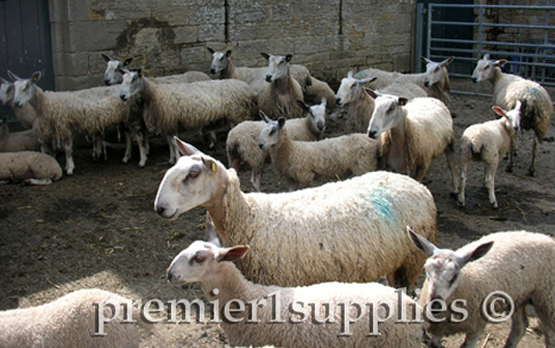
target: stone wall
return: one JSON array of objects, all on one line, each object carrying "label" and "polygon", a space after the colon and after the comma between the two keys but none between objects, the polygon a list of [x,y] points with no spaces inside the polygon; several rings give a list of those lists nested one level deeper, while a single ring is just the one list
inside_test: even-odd
[{"label": "stone wall", "polygon": [[208,72],[211,59],[206,46],[219,50],[232,49],[236,66],[262,66],[267,63],[258,53],[293,54],[293,62],[308,66],[314,75],[335,85],[351,69],[360,69],[370,66],[390,70],[409,71],[411,67],[413,21],[416,4],[413,0],[388,1],[382,0],[357,1],[349,0],[300,0],[296,1],[244,0],[49,0],[52,29],[52,42],[57,90],[70,90],[101,85],[105,64],[100,54],[104,53],[117,58],[136,57],[134,67],[144,67],[150,76],[168,75],[193,70]]}]

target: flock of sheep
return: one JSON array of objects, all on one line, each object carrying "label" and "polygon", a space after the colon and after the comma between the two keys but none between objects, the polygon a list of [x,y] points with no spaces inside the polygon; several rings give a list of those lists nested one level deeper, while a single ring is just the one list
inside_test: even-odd
[{"label": "flock of sheep", "polygon": [[[21,124],[33,130],[9,134],[5,120],[0,131],[0,179],[46,184],[61,178],[62,170],[51,154],[64,151],[66,175],[72,175],[75,167],[71,154],[76,144],[88,139],[95,158],[106,156],[105,134],[123,129],[127,148],[123,162],[130,161],[133,141],[139,146],[141,167],[146,165],[151,133],[166,137],[172,165],[160,183],[154,204],[157,214],[171,220],[200,205],[208,212],[207,241],[196,241],[176,256],[167,271],[168,282],[176,286],[199,281],[208,301],[218,301],[221,310],[230,300],[261,301],[279,292],[282,307],[277,309],[286,322],[273,326],[274,308],[262,304],[246,310],[257,314],[261,324],[224,322],[220,324],[232,346],[321,347],[421,347],[424,339],[429,347],[441,347],[441,338],[458,332],[466,333],[465,347],[475,347],[488,320],[481,314],[482,302],[492,291],[506,292],[514,302],[511,332],[504,347],[516,347],[526,330],[525,304],[533,304],[543,326],[546,347],[555,348],[555,278],[549,270],[555,266],[555,242],[548,236],[523,231],[492,234],[455,251],[437,248],[437,212],[432,193],[421,183],[433,159],[445,153],[458,201],[464,207],[467,165],[471,159],[484,162],[490,203],[497,209],[494,180],[499,162],[508,152],[511,171],[518,129],[533,129],[536,135],[529,173],[534,176],[537,148],[545,135],[553,109],[549,95],[540,84],[500,71],[506,60],[492,61],[487,54],[479,61],[473,75],[474,82],[490,81],[494,86],[493,109],[500,119],[471,126],[462,135],[459,160],[455,155],[453,121],[450,111],[448,66],[453,57],[439,63],[426,59],[427,71],[421,74],[401,74],[372,69],[349,73],[335,94],[326,83],[314,78],[305,67],[291,64],[292,56],[261,54],[269,62],[266,68],[235,68],[230,51],[220,52],[208,48],[213,58],[209,72],[220,75],[217,81],[198,71],[160,78],[146,78],[141,70],[127,70],[131,60],[119,61],[106,57],[105,83],[110,86],[72,92],[48,92],[37,86],[41,73],[23,79],[9,72],[12,83],[2,79],[0,101],[12,106]],[[93,290],[69,295],[43,307],[0,312],[0,346],[85,347],[138,347],[137,329],[116,319],[108,323],[110,335],[100,338],[81,334],[91,332],[93,307],[84,305],[95,299],[125,300],[115,295]],[[393,312],[380,311],[380,319],[388,315],[394,319],[380,321],[378,336],[368,336],[371,318],[349,322],[352,333],[345,337],[345,317],[358,317],[353,308],[333,312],[325,325],[315,325],[316,314],[306,311],[303,321],[287,320],[295,304],[381,303],[393,303]],[[220,127],[223,120],[229,128],[226,145],[229,167],[176,136],[181,129],[202,129],[208,133]],[[251,185],[259,192],[261,176],[268,160],[292,192],[270,194],[261,192],[243,193],[237,173],[242,162],[252,167]],[[394,322],[397,315],[410,316],[411,309],[435,308],[434,301],[444,301],[444,318],[454,313],[453,306],[463,298],[468,316],[463,322],[433,321]],[[349,134],[323,140],[327,118],[346,117]],[[401,294],[394,288],[413,287],[425,268],[426,278],[419,301]],[[30,329],[45,316],[53,316],[48,325]],[[311,188],[315,179],[335,181]],[[385,278],[388,285],[374,283]]]}]

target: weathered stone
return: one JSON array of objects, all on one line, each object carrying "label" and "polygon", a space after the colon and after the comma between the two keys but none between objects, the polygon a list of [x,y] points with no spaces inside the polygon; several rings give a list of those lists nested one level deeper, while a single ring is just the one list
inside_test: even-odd
[{"label": "weathered stone", "polygon": [[70,40],[69,50],[72,52],[81,52],[107,50],[114,48],[116,42],[116,38],[120,33],[126,27],[126,23],[122,21],[98,21],[94,22],[76,22],[70,23],[68,27]]},{"label": "weathered stone", "polygon": [[186,26],[182,27],[179,27],[174,30],[175,34],[175,38],[174,42],[175,44],[194,43],[198,41],[199,39],[199,28],[194,26]]}]

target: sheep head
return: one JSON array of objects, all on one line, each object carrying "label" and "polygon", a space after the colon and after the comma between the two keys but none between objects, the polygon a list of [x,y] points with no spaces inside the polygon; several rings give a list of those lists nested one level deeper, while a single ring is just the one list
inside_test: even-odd
[{"label": "sheep head", "polygon": [[343,78],[337,92],[335,101],[338,106],[343,106],[350,103],[354,102],[358,100],[362,97],[364,92],[363,90],[364,86],[368,85],[377,79],[377,77],[375,77],[364,79],[358,79],[354,78],[354,71],[350,71],[347,78]]},{"label": "sheep head", "polygon": [[225,52],[219,52],[207,47],[208,51],[212,54],[213,59],[210,68],[210,73],[212,74],[216,74],[227,68],[229,63],[229,58],[231,55],[232,51],[230,50],[224,53]]},{"label": "sheep head", "polygon": [[126,68],[130,65],[134,58],[129,58],[123,61],[116,60],[102,53],[102,56],[107,64],[104,76],[104,83],[109,86],[117,84],[123,82],[123,76],[122,69]]},{"label": "sheep head", "polygon": [[36,94],[36,90],[35,85],[41,78],[43,74],[39,71],[35,72],[30,79],[24,79],[20,78],[14,74],[10,71],[8,71],[8,75],[14,80],[14,95],[13,99],[14,105],[18,107],[22,107],[32,99]]},{"label": "sheep head", "polygon": [[405,115],[403,107],[407,103],[407,99],[402,97],[386,94],[382,94],[369,90],[365,90],[371,97],[375,98],[375,105],[374,110],[368,129],[368,134],[370,138],[377,139],[380,135],[386,131],[404,124],[404,119]]},{"label": "sheep head", "polygon": [[472,75],[472,80],[477,83],[484,81],[491,81],[495,75],[496,68],[505,65],[508,61],[504,59],[495,61],[489,59],[490,55],[486,54],[483,58],[477,62],[477,65]]},{"label": "sheep head", "polygon": [[268,60],[268,68],[267,72],[265,76],[265,80],[270,83],[277,80],[288,78],[290,74],[290,66],[289,64],[292,58],[291,53],[285,56],[271,55],[264,53],[260,53],[264,58]]},{"label": "sheep head", "polygon": [[259,141],[259,145],[260,149],[264,150],[269,149],[273,145],[277,144],[281,138],[282,131],[285,125],[286,119],[282,117],[277,121],[272,120],[261,111],[260,110],[260,114],[262,118],[266,123],[263,128],[260,134]]},{"label": "sheep head", "polygon": [[424,86],[428,88],[435,84],[445,80],[447,77],[448,72],[447,71],[446,66],[450,64],[454,59],[454,56],[448,58],[441,62],[436,62],[424,57],[420,58],[427,63],[426,70]]}]

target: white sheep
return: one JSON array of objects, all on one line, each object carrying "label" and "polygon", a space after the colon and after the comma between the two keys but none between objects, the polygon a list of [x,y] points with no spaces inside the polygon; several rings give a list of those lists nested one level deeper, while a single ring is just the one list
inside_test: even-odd
[{"label": "white sheep", "polygon": [[[130,321],[138,321],[138,311],[131,306],[131,301],[119,295],[98,289],[86,289],[73,292],[54,301],[37,307],[0,311],[0,346],[6,348],[23,348],[27,347],[56,348],[139,348],[140,334],[136,326]],[[95,335],[99,324],[104,325],[103,330],[105,335]],[[129,306],[129,312],[133,316],[128,318],[126,306]],[[105,319],[102,323],[98,323],[100,319]]]},{"label": "white sheep", "polygon": [[41,151],[41,145],[39,140],[32,130],[21,131],[21,132],[10,133],[9,128],[7,122],[7,117],[4,117],[3,121],[0,127],[0,152],[8,152],[31,151]]},{"label": "white sheep", "polygon": [[459,186],[454,153],[454,145],[455,141],[452,117],[446,106],[439,100],[432,98],[416,98],[408,102],[406,98],[389,95],[378,95],[372,91],[366,90],[375,100],[375,109],[367,131],[370,138],[379,139],[381,157],[386,166],[397,172],[409,175],[421,182],[428,170],[432,160],[445,152],[449,169],[453,180],[453,193],[458,193]]},{"label": "white sheep", "polygon": [[[345,107],[347,114],[347,128],[350,133],[362,133],[366,132],[374,110],[374,99],[364,92],[364,86],[373,83],[378,77],[373,77],[365,79],[358,79],[354,78],[354,71],[349,71],[347,78],[343,78],[337,92],[335,99],[336,104]],[[394,83],[377,91],[384,94],[389,94],[402,96],[410,100],[419,97],[426,97],[426,92],[421,88],[415,84],[394,82]]]},{"label": "white sheep", "polygon": [[[473,81],[477,83],[484,81],[490,81],[493,86],[493,105],[499,106],[505,110],[513,110],[518,99],[522,102],[521,113],[521,120],[520,127],[524,130],[534,129],[535,135],[534,144],[532,152],[532,161],[527,175],[535,176],[536,168],[536,160],[539,144],[544,138],[548,128],[550,118],[553,113],[553,105],[550,97],[547,91],[539,84],[533,81],[525,79],[519,76],[503,73],[500,68],[507,63],[507,60],[492,61],[489,54],[485,54],[483,59],[479,60],[472,76]],[[516,150],[516,136],[514,136],[512,146]],[[512,171],[511,166],[507,170]]]},{"label": "white sheep", "polygon": [[48,185],[55,181],[60,179],[62,175],[62,170],[55,158],[43,153],[32,151],[22,151],[20,152],[10,152],[0,153],[0,183],[17,182],[22,182],[34,185]]},{"label": "white sheep", "polygon": [[[220,241],[226,246],[249,244],[253,252],[237,265],[248,280],[267,285],[298,286],[330,281],[353,282],[370,282],[388,274],[389,284],[400,286],[414,284],[420,274],[424,256],[415,254],[404,229],[406,225],[417,226],[416,230],[434,240],[436,236],[436,209],[432,195],[426,187],[406,176],[387,172],[375,172],[343,181],[289,193],[271,194],[241,192],[239,179],[234,169],[228,170],[218,161],[176,138],[179,149],[184,155],[165,175],[159,187],[154,206],[160,216],[176,220],[181,214],[198,206],[207,209],[215,224]],[[276,245],[284,246],[288,252],[283,253]]]},{"label": "white sheep", "polygon": [[[265,121],[245,121],[233,128],[228,134],[226,144],[226,148],[229,168],[234,168],[238,173],[241,162],[246,162],[252,169],[251,182],[256,190],[260,192],[260,180],[265,163],[270,160],[270,154],[268,150],[261,149],[259,145],[259,140],[260,134],[265,125]],[[303,118],[289,120],[285,126],[288,131],[290,138],[294,140],[311,141],[321,140],[325,127],[326,101],[324,98],[320,104],[314,105],[309,107],[304,102],[298,101],[299,105],[305,112],[306,116]],[[263,120],[270,119],[260,110],[260,114]]]},{"label": "white sheep", "polygon": [[[66,161],[65,171],[68,175],[72,175],[75,167],[73,159],[73,134],[77,131],[81,131],[94,137],[95,147],[93,158],[98,158],[103,147],[103,133],[107,128],[125,123],[132,124],[134,118],[140,117],[138,106],[134,102],[122,103],[115,93],[117,89],[116,87],[98,87],[88,91],[70,92],[56,92],[44,91],[36,85],[42,76],[42,72],[35,72],[30,79],[22,79],[10,73],[15,80],[14,85],[15,89],[14,102],[16,106],[31,105],[37,114],[37,118],[33,125],[33,129],[41,141],[52,145],[52,148],[61,148],[65,151]],[[146,150],[142,141],[138,141],[141,152],[141,160],[138,165],[143,166],[146,161]],[[141,138],[140,134],[136,134],[137,139]],[[91,98],[87,97],[89,91]]]},{"label": "white sheep", "polygon": [[283,179],[288,182],[290,191],[310,186],[315,178],[330,179],[348,175],[358,176],[379,169],[379,146],[377,141],[369,138],[366,134],[352,134],[311,142],[293,140],[289,135],[286,126],[286,119],[282,117],[278,121],[268,120],[260,134],[259,145],[262,150],[269,150],[273,166]]},{"label": "white sheep", "polygon": [[[331,282],[303,287],[283,287],[258,285],[248,281],[231,261],[239,259],[249,250],[249,246],[234,246],[230,248],[222,248],[203,241],[195,241],[189,247],[178,254],[171,263],[167,271],[167,277],[170,284],[180,287],[185,284],[199,282],[206,297],[218,306],[217,311],[224,314],[220,323],[231,346],[251,346],[258,347],[269,345],[280,347],[332,347],[421,348],[422,324],[413,320],[413,311],[420,310],[419,305],[400,290],[374,283],[345,283]],[[239,304],[238,310],[229,311],[230,305]],[[401,317],[409,318],[408,323],[399,323]],[[280,254],[287,253],[286,249],[278,248]],[[315,258],[312,263],[319,263],[321,259]],[[282,265],[282,272],[290,271]]]},{"label": "white sheep", "polygon": [[[114,59],[102,53],[102,56],[106,62],[107,66],[104,75],[104,83],[109,86],[110,86],[122,83],[125,70],[133,60],[133,58],[129,58],[122,61]],[[152,83],[187,83],[210,80],[210,77],[205,73],[198,71],[189,71],[182,74],[162,76],[163,77],[154,77],[150,79]]]},{"label": "white sheep", "polygon": [[377,89],[383,88],[395,82],[406,83],[412,83],[417,85],[424,89],[429,97],[435,98],[443,102],[446,106],[450,107],[450,82],[447,67],[454,59],[454,57],[448,58],[441,62],[434,62],[424,57],[420,59],[427,63],[426,68],[426,72],[413,74],[403,74],[396,72],[390,72],[377,69],[368,69],[357,72],[354,77],[360,79],[375,77],[379,78],[371,87]]},{"label": "white sheep", "polygon": [[269,65],[265,76],[265,80],[257,83],[262,84],[261,88],[254,88],[259,91],[258,102],[260,110],[267,114],[275,117],[298,118],[302,117],[304,113],[295,101],[299,100],[304,101],[302,90],[300,84],[291,76],[289,63],[292,59],[292,55],[280,56],[261,53],[264,58],[268,60]]},{"label": "white sheep", "polygon": [[461,138],[461,162],[460,187],[458,199],[459,202],[464,208],[465,204],[465,190],[467,178],[467,168],[470,160],[475,160],[484,162],[485,168],[485,185],[488,190],[489,201],[495,209],[498,205],[495,194],[495,174],[497,170],[499,162],[509,150],[509,167],[513,164],[513,154],[510,150],[511,140],[519,129],[521,108],[521,102],[517,101],[514,109],[510,111],[506,111],[496,105],[491,108],[502,118],[495,120],[470,126],[464,132]]},{"label": "white sheep", "polygon": [[122,100],[126,100],[138,94],[144,102],[144,116],[147,126],[152,131],[159,131],[165,135],[170,149],[170,158],[169,163],[173,164],[180,155],[172,138],[178,133],[180,127],[191,128],[199,128],[218,120],[225,119],[236,124],[248,119],[252,119],[258,111],[256,95],[246,82],[232,79],[228,80],[218,80],[204,81],[187,84],[152,84],[142,73],[142,69],[137,71],[128,71],[124,76],[124,80],[121,86],[120,96]]},{"label": "white sheep", "polygon": [[[515,348],[525,333],[528,322],[525,311],[526,304],[532,304],[541,322],[547,348],[555,347],[555,282],[552,274],[555,267],[555,242],[552,237],[542,234],[523,231],[502,232],[490,234],[455,251],[438,248],[423,237],[409,231],[415,245],[429,256],[425,266],[426,278],[420,297],[420,302],[423,307],[427,306],[442,312],[432,314],[438,321],[431,321],[428,330],[433,336],[431,347],[441,347],[441,337],[458,333],[466,333],[466,338],[462,347],[471,348],[476,346],[485,327],[488,322],[502,322],[510,316],[499,313],[511,313],[512,324],[510,334],[504,347]],[[467,316],[461,321],[463,315],[462,308]]]},{"label": "white sheep", "polygon": [[15,90],[13,82],[10,82],[0,77],[1,84],[0,87],[0,102],[4,105],[9,105],[12,109],[17,119],[20,123],[25,129],[31,129],[36,118],[36,114],[33,108],[29,105],[25,105],[21,107],[16,107],[13,101]]}]

